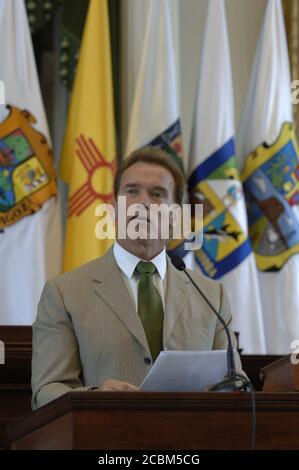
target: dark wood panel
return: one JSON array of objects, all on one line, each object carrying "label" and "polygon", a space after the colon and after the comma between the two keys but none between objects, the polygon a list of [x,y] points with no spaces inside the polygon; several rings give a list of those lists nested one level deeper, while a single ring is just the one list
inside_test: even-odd
[{"label": "dark wood panel", "polygon": [[267,365],[283,357],[279,355],[242,355],[241,358],[243,368],[253,385],[256,391],[261,391],[262,389],[263,383],[260,377],[260,370]]},{"label": "dark wood panel", "polygon": [[25,386],[18,386],[16,384],[13,386],[8,385],[7,388],[1,386],[0,389],[0,448],[3,447],[7,449],[8,445],[6,433],[6,429],[7,425],[15,420],[31,411],[31,388],[29,384]]},{"label": "dark wood panel", "polygon": [[0,366],[0,384],[29,384],[31,377],[32,338],[32,328],[28,326],[0,326],[0,340],[4,343],[5,351],[5,364]]},{"label": "dark wood panel", "polygon": [[7,424],[19,417],[27,413],[31,410],[31,385],[30,387],[31,373],[32,341],[32,328],[29,326],[0,326],[0,340],[3,341],[5,348],[5,364],[0,364],[0,446],[5,447],[7,444],[5,431]]},{"label": "dark wood panel", "polygon": [[32,330],[31,326],[16,326],[4,325],[0,325],[0,339],[5,342],[9,345],[25,345],[30,346],[32,341]]}]

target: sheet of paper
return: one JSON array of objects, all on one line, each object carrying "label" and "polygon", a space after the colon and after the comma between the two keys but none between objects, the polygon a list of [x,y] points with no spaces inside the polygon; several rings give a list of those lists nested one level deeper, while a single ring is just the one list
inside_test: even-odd
[{"label": "sheet of paper", "polygon": [[215,384],[222,381],[227,372],[227,350],[214,350],[212,351],[162,351],[140,387],[141,391],[172,392],[196,392],[201,391],[209,385]]}]

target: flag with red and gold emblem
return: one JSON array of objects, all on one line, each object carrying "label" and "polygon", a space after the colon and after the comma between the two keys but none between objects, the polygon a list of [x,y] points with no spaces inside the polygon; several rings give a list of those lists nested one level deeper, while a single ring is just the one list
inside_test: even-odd
[{"label": "flag with red and gold emblem", "polygon": [[95,234],[96,219],[95,210],[98,204],[113,202],[113,180],[115,169],[115,134],[113,108],[113,94],[108,9],[106,0],[91,0],[86,21],[75,80],[72,94],[60,168],[60,176],[69,186],[68,211],[64,257],[64,270],[68,271],[105,253],[113,241],[109,239],[99,240]]},{"label": "flag with red and gold emblem", "polygon": [[0,325],[30,325],[34,322],[41,293],[46,281],[61,274],[62,251],[60,205],[58,200],[51,140],[41,93],[27,15],[24,0],[13,1],[9,0],[0,0],[0,29],[1,33],[0,50],[0,261],[1,271],[0,294],[1,303],[0,310]]}]

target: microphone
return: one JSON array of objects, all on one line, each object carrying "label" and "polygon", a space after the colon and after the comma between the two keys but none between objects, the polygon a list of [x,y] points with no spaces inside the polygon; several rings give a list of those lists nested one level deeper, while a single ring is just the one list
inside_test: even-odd
[{"label": "microphone", "polygon": [[216,316],[222,325],[224,329],[227,336],[228,343],[227,352],[227,366],[228,370],[227,377],[222,381],[208,388],[208,391],[219,391],[223,392],[242,391],[247,391],[248,388],[250,388],[251,384],[248,379],[244,376],[236,373],[234,350],[232,345],[231,336],[227,325],[221,316],[200,288],[191,277],[187,271],[185,263],[180,257],[174,256],[176,257],[171,258],[172,263],[179,271],[183,271],[196,289],[207,304]]}]

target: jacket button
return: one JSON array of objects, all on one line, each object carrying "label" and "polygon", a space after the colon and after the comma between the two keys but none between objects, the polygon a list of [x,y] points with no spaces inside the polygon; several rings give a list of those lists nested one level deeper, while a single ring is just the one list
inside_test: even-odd
[{"label": "jacket button", "polygon": [[145,364],[150,365],[151,363],[151,359],[149,357],[145,357],[144,360]]}]

